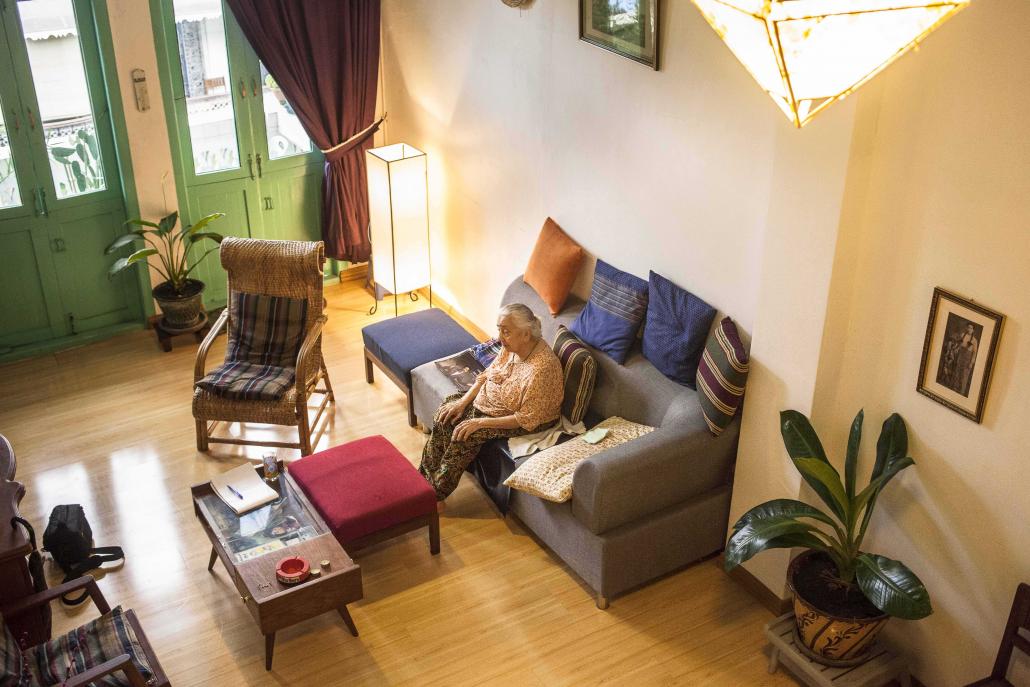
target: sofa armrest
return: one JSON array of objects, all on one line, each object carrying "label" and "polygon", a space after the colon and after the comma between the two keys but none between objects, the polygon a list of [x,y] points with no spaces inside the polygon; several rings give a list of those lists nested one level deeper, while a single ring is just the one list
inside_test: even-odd
[{"label": "sofa armrest", "polygon": [[576,469],[573,479],[572,511],[574,516],[593,533],[600,534],[731,482],[736,453],[740,422],[738,417],[719,437],[713,437],[702,423],[700,427],[694,422],[658,428],[646,435],[604,451],[582,462]]}]

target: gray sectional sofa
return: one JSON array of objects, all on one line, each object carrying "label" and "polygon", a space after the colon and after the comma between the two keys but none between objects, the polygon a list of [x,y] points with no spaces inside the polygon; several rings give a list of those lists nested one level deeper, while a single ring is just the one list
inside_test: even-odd
[{"label": "gray sectional sofa", "polygon": [[[606,608],[609,599],[723,548],[725,539],[740,421],[738,416],[720,437],[713,437],[707,429],[694,390],[669,380],[642,356],[638,341],[623,366],[616,363],[603,352],[592,350],[598,364],[596,386],[589,408],[587,425],[613,415],[657,428],[648,435],[597,454],[580,465],[574,474],[572,500],[558,505],[499,485],[522,459],[512,460],[503,439],[485,446],[472,470],[502,512],[511,511],[586,582],[596,595],[598,608]],[[444,397],[455,391],[451,381],[431,362],[412,370],[412,390],[415,415],[427,428]],[[585,304],[572,296],[558,317],[552,317],[543,301],[519,276],[506,290],[501,303],[522,302],[542,319],[544,338],[550,343],[559,324],[569,325]]]}]

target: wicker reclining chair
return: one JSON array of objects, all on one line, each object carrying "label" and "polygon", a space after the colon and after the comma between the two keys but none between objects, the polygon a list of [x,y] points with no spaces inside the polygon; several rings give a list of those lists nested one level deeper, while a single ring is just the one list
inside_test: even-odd
[{"label": "wicker reclining chair", "polygon": [[[226,237],[220,248],[221,263],[228,274],[229,303],[199,348],[196,360],[193,402],[198,451],[207,451],[210,443],[298,448],[302,455],[310,455],[327,423],[312,437],[328,405],[335,401],[321,350],[321,332],[325,323],[323,289],[324,245],[320,242],[274,241]],[[220,421],[297,426],[299,435],[297,443],[253,440],[211,436],[215,425]],[[209,373],[204,373],[207,354],[216,337],[226,325],[229,332],[225,363]],[[314,394],[324,394],[313,421],[309,423],[308,400]],[[284,331],[293,338],[284,344],[281,340]],[[240,380],[240,367],[251,375]],[[269,379],[271,369],[276,376]]]}]

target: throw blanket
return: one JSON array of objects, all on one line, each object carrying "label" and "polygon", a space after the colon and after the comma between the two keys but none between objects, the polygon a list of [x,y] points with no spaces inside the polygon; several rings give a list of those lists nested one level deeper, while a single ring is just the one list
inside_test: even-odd
[{"label": "throw blanket", "polygon": [[577,466],[583,461],[603,451],[651,432],[655,428],[631,422],[619,417],[613,417],[600,422],[594,429],[601,428],[609,430],[606,436],[596,444],[587,443],[584,436],[580,436],[531,456],[503,483],[507,486],[559,504],[571,499],[573,475]]}]

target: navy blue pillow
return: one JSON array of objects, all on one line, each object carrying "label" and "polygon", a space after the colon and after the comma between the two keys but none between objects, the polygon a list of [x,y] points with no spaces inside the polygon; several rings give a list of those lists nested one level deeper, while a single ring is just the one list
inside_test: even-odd
[{"label": "navy blue pillow", "polygon": [[570,330],[585,343],[606,353],[620,365],[624,362],[638,332],[647,310],[648,284],[643,279],[617,269],[601,260],[597,260],[590,299],[586,306],[571,325]]},{"label": "navy blue pillow", "polygon": [[683,385],[696,389],[696,375],[698,366],[716,310],[702,300],[652,271],[649,275],[649,298],[642,344],[643,354],[658,369],[671,379]]}]

